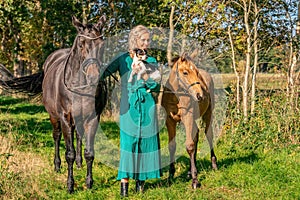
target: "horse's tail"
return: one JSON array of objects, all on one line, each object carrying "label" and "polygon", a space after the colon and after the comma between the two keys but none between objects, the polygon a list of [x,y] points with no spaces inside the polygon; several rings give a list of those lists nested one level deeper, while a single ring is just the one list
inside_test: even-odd
[{"label": "horse's tail", "polygon": [[12,73],[5,67],[3,66],[5,65],[0,64],[0,79],[3,80],[8,80],[13,78],[14,77]]},{"label": "horse's tail", "polygon": [[0,87],[5,90],[9,92],[16,93],[24,93],[29,95],[30,96],[34,96],[39,94],[42,93],[42,84],[44,77],[44,73],[43,71],[38,73],[26,76],[20,77],[14,77],[10,79],[6,80],[4,80],[0,79]]}]

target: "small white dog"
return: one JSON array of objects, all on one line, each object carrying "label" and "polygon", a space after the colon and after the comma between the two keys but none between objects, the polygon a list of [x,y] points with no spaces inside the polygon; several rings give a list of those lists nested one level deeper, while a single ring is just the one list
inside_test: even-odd
[{"label": "small white dog", "polygon": [[133,62],[131,66],[132,70],[132,71],[129,77],[128,82],[132,82],[133,76],[136,75],[137,75],[137,80],[140,80],[142,75],[145,73],[147,73],[147,70],[145,64],[142,62],[145,61],[147,58],[147,52],[145,50],[141,49],[134,49],[135,53],[133,58]]}]

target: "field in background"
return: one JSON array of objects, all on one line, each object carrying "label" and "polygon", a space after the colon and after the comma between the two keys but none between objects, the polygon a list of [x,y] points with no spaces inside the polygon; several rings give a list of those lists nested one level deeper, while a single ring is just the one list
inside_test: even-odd
[{"label": "field in background", "polygon": [[[276,74],[262,73],[258,73],[257,76],[256,85],[257,89],[262,89],[262,90],[266,89],[268,90],[277,89],[286,89],[287,81],[286,75],[284,74]],[[212,74],[215,82],[215,86],[217,89],[221,88],[225,88],[233,84],[235,87],[236,83],[236,78],[235,74]]]}]

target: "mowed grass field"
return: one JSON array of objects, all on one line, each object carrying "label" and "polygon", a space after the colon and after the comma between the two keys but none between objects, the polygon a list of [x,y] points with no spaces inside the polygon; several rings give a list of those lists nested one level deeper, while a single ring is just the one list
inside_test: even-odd
[{"label": "mowed grass field", "polygon": [[[256,80],[256,85],[257,89],[265,90],[282,89],[286,89],[287,85],[287,79],[286,74],[281,73],[275,74],[271,73],[257,73]],[[218,88],[225,88],[233,84],[235,85],[236,83],[236,75],[231,73],[226,73],[228,74],[212,74],[215,81],[215,87]],[[251,81],[251,76],[250,79]]]},{"label": "mowed grass field", "polygon": [[[187,178],[189,160],[184,145],[184,134],[180,132],[177,139],[177,150],[176,171],[174,180],[168,180],[168,165],[164,165],[162,179],[146,181],[146,191],[142,194],[135,194],[134,189],[135,184],[131,179],[128,199],[246,199],[300,199],[300,128],[299,123],[300,115],[299,110],[292,110],[287,107],[287,99],[282,91],[270,94],[262,92],[257,95],[257,107],[255,115],[248,122],[244,122],[235,109],[235,99],[230,93],[228,96],[225,121],[218,138],[215,142],[215,151],[218,158],[218,171],[211,170],[209,154],[202,150],[206,145],[199,145],[197,161],[198,177],[202,186],[194,191],[191,187],[191,180]],[[118,151],[119,134],[118,125],[113,119],[103,116],[100,125],[101,131],[97,134],[106,139],[106,143],[96,142],[96,156],[93,168],[94,185],[91,190],[86,188],[85,183],[86,167],[84,162],[82,169],[77,169],[74,164],[75,194],[68,194],[66,186],[67,170],[67,165],[64,158],[65,149],[64,140],[61,144],[62,169],[60,173],[54,172],[53,158],[54,154],[54,145],[52,137],[52,129],[45,109],[39,102],[29,101],[25,99],[5,96],[0,96],[0,199],[120,199],[119,193],[120,189],[119,183],[116,179],[117,173]],[[167,143],[167,133],[164,126],[160,132],[160,136],[163,152],[162,156],[163,160],[168,160]],[[203,132],[200,136],[200,144],[205,143]]]}]

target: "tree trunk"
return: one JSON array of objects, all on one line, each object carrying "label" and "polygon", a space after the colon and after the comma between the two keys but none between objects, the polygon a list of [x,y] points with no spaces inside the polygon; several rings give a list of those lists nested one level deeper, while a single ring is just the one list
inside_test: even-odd
[{"label": "tree trunk", "polygon": [[236,86],[236,95],[237,109],[237,113],[240,113],[240,77],[238,73],[236,65],[236,61],[235,54],[234,45],[231,33],[231,28],[232,27],[228,26],[228,34],[230,42],[231,48],[232,60],[232,64],[237,81]]},{"label": "tree trunk", "polygon": [[250,111],[251,115],[253,115],[255,110],[255,106],[256,96],[255,98],[256,92],[256,78],[258,62],[258,41],[257,43],[258,37],[258,30],[257,32],[258,24],[258,11],[256,2],[254,2],[255,19],[254,24],[253,31],[254,29],[254,45],[253,43],[254,51],[254,60],[253,69],[252,78],[251,95],[251,107]]},{"label": "tree trunk", "polygon": [[169,37],[167,49],[167,57],[169,67],[171,65],[172,55],[172,47],[174,32],[174,27],[173,20],[175,8],[174,4],[172,7],[171,5],[171,11],[169,19],[169,24],[170,28]]},{"label": "tree trunk", "polygon": [[251,55],[251,34],[248,20],[249,18],[249,14],[250,10],[251,0],[250,0],[249,5],[249,9],[247,6],[247,2],[244,0],[244,20],[247,37],[247,41],[246,59],[246,63],[244,75],[243,92],[243,110],[244,120],[247,121],[248,115],[248,89],[249,79]]}]

